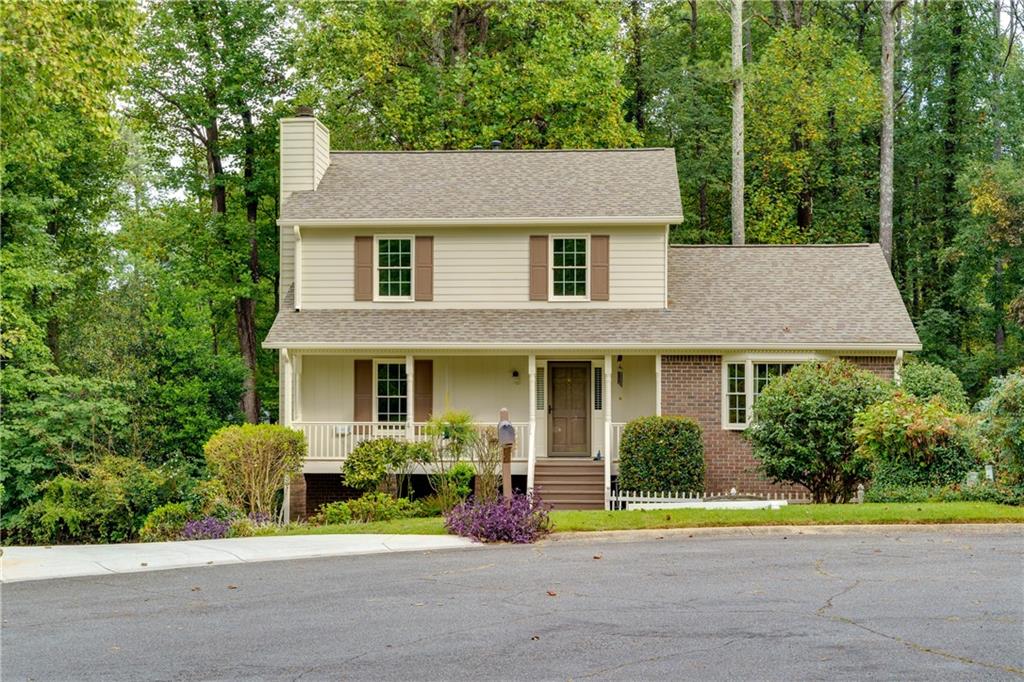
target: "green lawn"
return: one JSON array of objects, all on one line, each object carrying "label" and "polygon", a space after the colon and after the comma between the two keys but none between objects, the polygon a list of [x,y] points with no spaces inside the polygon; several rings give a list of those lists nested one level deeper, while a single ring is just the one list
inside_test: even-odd
[{"label": "green lawn", "polygon": [[[962,502],[958,503],[926,503],[839,505],[817,504],[790,505],[777,510],[712,510],[686,509],[651,511],[553,511],[551,515],[555,532],[746,526],[799,525],[972,523],[1024,523],[1024,508],[987,503]],[[289,526],[264,533],[274,535],[379,533],[394,534],[445,534],[442,518],[405,519],[376,523],[317,526]]]}]

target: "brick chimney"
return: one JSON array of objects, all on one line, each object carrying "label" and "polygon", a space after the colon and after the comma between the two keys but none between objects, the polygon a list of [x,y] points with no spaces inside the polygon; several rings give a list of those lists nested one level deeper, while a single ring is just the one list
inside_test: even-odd
[{"label": "brick chimney", "polygon": [[294,117],[284,118],[279,121],[280,197],[282,203],[294,192],[316,189],[330,162],[330,132],[314,115],[312,108],[305,106],[299,106]]}]

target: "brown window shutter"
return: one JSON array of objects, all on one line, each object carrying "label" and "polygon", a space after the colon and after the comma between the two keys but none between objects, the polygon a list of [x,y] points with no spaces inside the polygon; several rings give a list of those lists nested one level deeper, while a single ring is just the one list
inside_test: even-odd
[{"label": "brown window shutter", "polygon": [[355,236],[355,273],[354,300],[359,301],[373,301],[373,236]]},{"label": "brown window shutter", "polygon": [[374,389],[373,386],[373,361],[368,359],[355,359],[354,364],[354,400],[353,404],[354,422],[372,422]]},{"label": "brown window shutter", "polygon": [[592,235],[590,239],[591,251],[591,261],[590,274],[591,278],[590,289],[590,300],[605,301],[609,300],[609,235]]},{"label": "brown window shutter", "polygon": [[413,413],[415,422],[424,422],[430,419],[432,412],[433,382],[433,365],[432,360],[425,360],[415,359],[414,364],[414,406]]},{"label": "brown window shutter", "polygon": [[545,234],[539,236],[530,236],[529,247],[529,299],[533,301],[548,300],[548,238]]},{"label": "brown window shutter", "polygon": [[433,236],[416,236],[415,241],[415,273],[414,292],[416,301],[433,301]]}]

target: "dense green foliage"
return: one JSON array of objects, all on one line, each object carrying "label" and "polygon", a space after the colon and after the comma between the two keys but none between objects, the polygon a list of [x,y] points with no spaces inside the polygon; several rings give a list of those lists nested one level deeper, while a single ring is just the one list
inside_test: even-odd
[{"label": "dense green foliage", "polygon": [[194,511],[188,504],[181,502],[172,502],[156,508],[147,516],[140,531],[140,541],[147,542],[169,541],[178,539],[186,523],[196,516]]},{"label": "dense green foliage", "polygon": [[429,456],[429,449],[424,443],[412,443],[392,438],[378,438],[359,442],[342,464],[343,479],[347,486],[366,492],[379,491],[399,495],[405,492],[403,482],[404,474],[409,465],[426,461]]},{"label": "dense green foliage", "polygon": [[704,450],[700,427],[693,421],[686,418],[665,416],[634,419],[625,425],[621,438],[618,483],[619,490],[661,492],[703,492],[705,480]]},{"label": "dense green foliage", "polygon": [[871,503],[921,503],[984,502],[1020,506],[1024,505],[1024,490],[1001,484],[988,481],[980,481],[974,485],[954,484],[939,487],[888,485],[872,485],[865,494],[865,501]]},{"label": "dense green foliage", "polygon": [[990,395],[979,403],[981,419],[979,428],[993,452],[1000,476],[1012,485],[1024,487],[1024,368],[994,380]]},{"label": "dense green foliage", "polygon": [[244,512],[275,516],[277,496],[288,478],[301,472],[306,446],[302,432],[278,425],[263,424],[257,425],[246,424],[239,426],[228,426],[217,431],[203,447],[210,473],[222,482],[227,499]]},{"label": "dense green foliage", "polygon": [[790,372],[769,382],[754,405],[752,424],[746,432],[752,443],[754,456],[764,474],[772,481],[802,485],[809,489],[815,502],[843,502],[851,498],[858,484],[871,478],[871,459],[858,449],[854,436],[854,418],[863,409],[889,396],[892,387],[873,374],[842,360],[831,360],[825,363],[808,363],[796,366]]},{"label": "dense green foliage", "polygon": [[898,392],[889,399],[869,406],[854,418],[854,431],[859,453],[870,460],[872,486],[939,486],[964,482],[967,473],[979,468],[978,448],[973,432],[974,424],[971,419],[950,409],[941,397],[925,401],[903,392]]},{"label": "dense green foliage", "polygon": [[[202,444],[223,425],[278,420],[277,356],[259,346],[275,315],[278,292],[277,120],[300,104],[313,105],[331,129],[334,149],[465,149],[495,139],[512,148],[670,146],[676,151],[685,222],[672,230],[675,242],[726,243],[730,233],[730,21],[726,4],[713,0],[518,2],[327,2],[127,0],[6,3],[2,17],[0,267],[0,359],[2,530],[19,526],[26,508],[45,494],[43,485],[114,454],[153,466],[183,459],[194,477],[206,476]],[[971,403],[986,395],[990,380],[1024,364],[1024,79],[1020,19],[990,0],[934,0],[901,4],[895,58],[894,275],[923,340],[922,358],[956,372]],[[807,1],[800,13],[781,11],[787,2],[744,2],[747,241],[771,243],[877,240],[879,188],[879,3]],[[1013,396],[997,401],[987,431],[1005,471],[1024,476]],[[951,406],[953,382],[928,372]]]},{"label": "dense green foliage", "polygon": [[934,397],[940,397],[948,408],[956,412],[966,412],[968,408],[966,397],[963,386],[959,378],[949,369],[942,366],[922,361],[916,360],[906,363],[901,369],[899,383],[901,389],[908,394],[924,400],[928,400]]},{"label": "dense green foliage", "polygon": [[16,541],[41,544],[125,542],[137,539],[146,519],[155,508],[184,497],[192,483],[181,468],[168,465],[154,468],[133,459],[111,455],[78,468],[74,473],[59,475],[41,485],[41,497],[26,508],[10,532]]},{"label": "dense green foliage", "polygon": [[316,521],[327,524],[367,523],[414,517],[420,515],[421,510],[419,504],[405,497],[394,497],[384,492],[367,492],[359,498],[322,505],[318,511]]}]

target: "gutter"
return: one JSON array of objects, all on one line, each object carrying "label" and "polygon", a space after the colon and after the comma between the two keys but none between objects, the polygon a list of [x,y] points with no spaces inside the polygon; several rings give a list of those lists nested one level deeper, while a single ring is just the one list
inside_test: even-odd
[{"label": "gutter", "polygon": [[394,218],[324,219],[279,218],[276,222],[278,226],[325,227],[462,227],[489,226],[547,226],[577,225],[581,226],[604,225],[656,225],[677,224],[682,222],[682,214],[665,216],[630,216],[624,217],[606,216],[584,217],[508,217],[465,218],[453,219]]},{"label": "gutter", "polygon": [[821,351],[895,353],[921,350],[922,344],[890,343],[762,343],[755,342],[718,344],[642,344],[628,342],[618,343],[569,343],[467,343],[398,343],[393,345],[386,342],[366,343],[327,343],[305,342],[287,343],[263,342],[262,347],[268,349],[373,351],[378,352],[384,349],[405,350],[521,351],[537,350],[570,352],[575,353],[592,350],[620,351],[625,350],[639,350],[669,354],[684,351],[688,354],[719,354],[724,351],[796,351],[800,352]]}]

